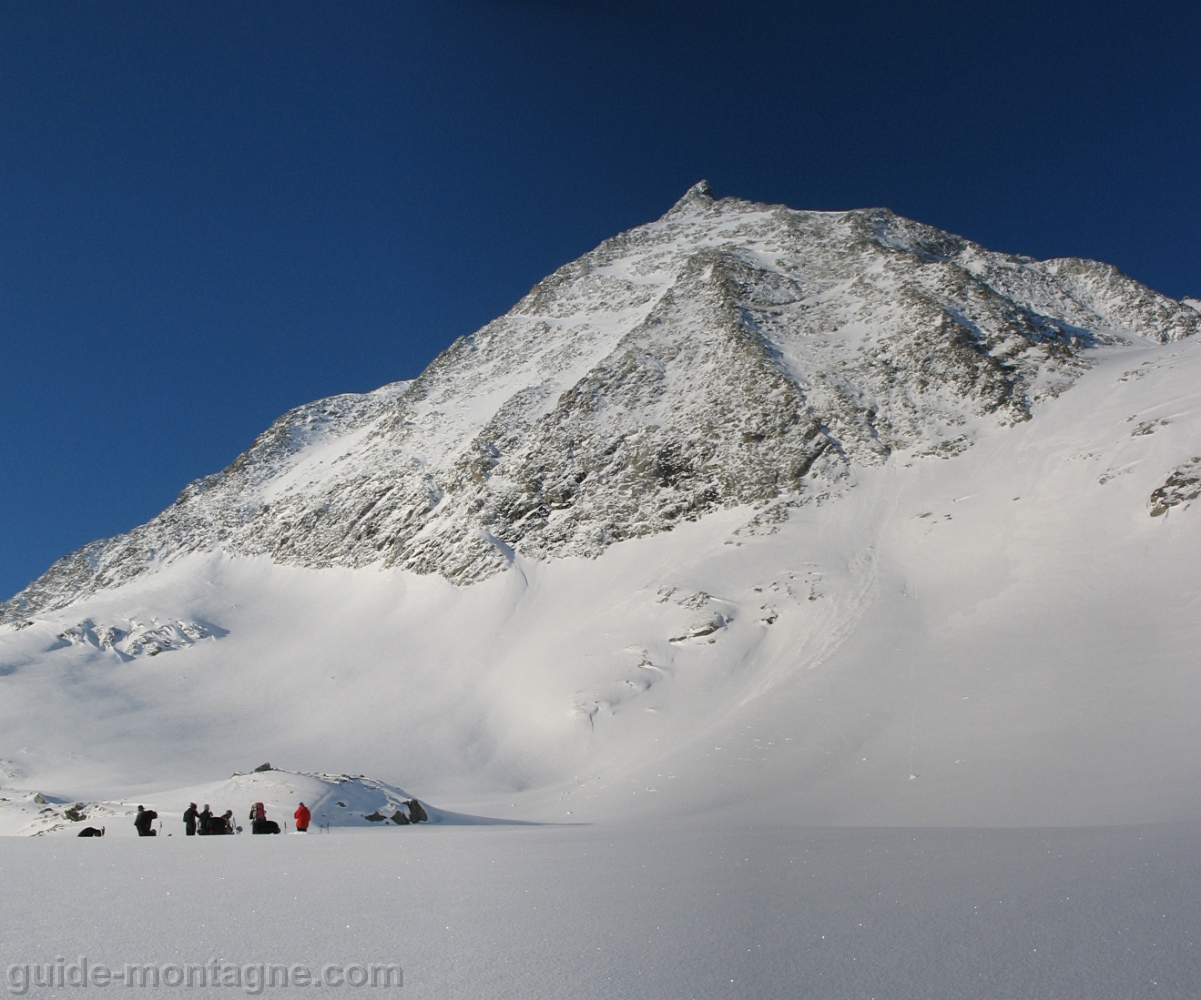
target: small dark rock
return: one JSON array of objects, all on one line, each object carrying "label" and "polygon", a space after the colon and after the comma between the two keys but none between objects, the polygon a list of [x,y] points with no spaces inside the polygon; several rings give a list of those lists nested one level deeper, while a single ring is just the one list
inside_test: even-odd
[{"label": "small dark rock", "polygon": [[263,763],[254,769],[254,773],[265,772],[273,770],[272,766],[268,763]]},{"label": "small dark rock", "polygon": [[370,822],[380,822],[386,819],[378,810],[368,815],[364,815],[364,819]]},{"label": "small dark rock", "polygon": [[411,822],[416,823],[427,821],[429,818],[426,812],[417,799],[407,800]]}]

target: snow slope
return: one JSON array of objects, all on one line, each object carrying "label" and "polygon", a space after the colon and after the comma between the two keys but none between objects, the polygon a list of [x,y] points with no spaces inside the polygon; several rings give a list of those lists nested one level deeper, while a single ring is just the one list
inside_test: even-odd
[{"label": "snow slope", "polygon": [[[1196,662],[1199,536],[1188,500],[1153,518],[1151,495],[1196,456],[1201,353],[1192,341],[1174,345],[1103,348],[1071,391],[1037,404],[1033,421],[983,432],[975,448],[951,460],[895,453],[885,465],[859,471],[842,500],[804,505],[772,524],[752,508],[734,508],[660,534],[615,545],[600,559],[516,560],[513,569],[468,588],[398,570],[304,569],[220,554],[196,555],[3,636],[3,730],[9,784],[91,798],[197,783],[265,758],[305,770],[354,769],[399,779],[426,798],[511,810],[508,795],[527,789],[522,815],[588,817],[655,797],[673,810],[749,798],[744,808],[839,823],[1091,823],[1199,817],[1195,720],[1201,695]],[[155,656],[124,660],[115,651],[54,638],[77,622],[157,617],[216,623],[225,632]]]}]

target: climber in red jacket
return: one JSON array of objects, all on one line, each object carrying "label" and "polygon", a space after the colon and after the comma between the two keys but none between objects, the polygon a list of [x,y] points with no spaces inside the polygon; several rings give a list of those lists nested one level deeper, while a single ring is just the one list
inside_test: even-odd
[{"label": "climber in red jacket", "polygon": [[296,821],[296,827],[298,832],[306,832],[310,822],[311,816],[310,811],[302,801],[294,814],[294,818]]}]

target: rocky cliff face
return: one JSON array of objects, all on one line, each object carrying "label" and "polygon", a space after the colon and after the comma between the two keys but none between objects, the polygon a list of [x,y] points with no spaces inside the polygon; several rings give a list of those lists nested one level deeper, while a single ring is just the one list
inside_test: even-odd
[{"label": "rocky cliff face", "polygon": [[969,446],[974,421],[1026,421],[1037,398],[1064,390],[1087,364],[1086,347],[1136,338],[1164,342],[1194,335],[1201,326],[1198,309],[1150,291],[1104,263],[1073,259],[1041,261],[998,253],[883,210],[808,212],[714,197],[702,182],[658,221],[615,237],[541,281],[509,313],[450,346],[414,381],[310,403],[281,417],[225,471],[191,483],[167,511],[125,535],[92,543],[62,560],[0,608],[0,622],[16,622],[132,579],[181,554],[219,549],[307,566],[398,566],[467,584],[502,570],[516,552],[535,558],[599,554],[614,541],[659,532],[718,507],[741,504],[786,505],[836,491],[856,464],[879,464],[898,448],[947,458]]}]

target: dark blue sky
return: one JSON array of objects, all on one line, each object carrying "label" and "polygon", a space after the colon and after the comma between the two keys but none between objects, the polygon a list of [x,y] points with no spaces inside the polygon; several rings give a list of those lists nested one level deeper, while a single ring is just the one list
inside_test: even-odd
[{"label": "dark blue sky", "polygon": [[3,3],[0,29],[0,597],[13,593],[69,549],[149,519],[195,477],[222,468],[279,414],[300,402],[414,376],[449,342],[508,309],[538,278],[618,231],[659,216],[691,183],[706,176],[718,193],[823,210],[882,205],[1005,251],[1103,258],[1169,295],[1201,294],[1201,21],[1193,4],[1104,4],[571,2],[305,3]]}]

